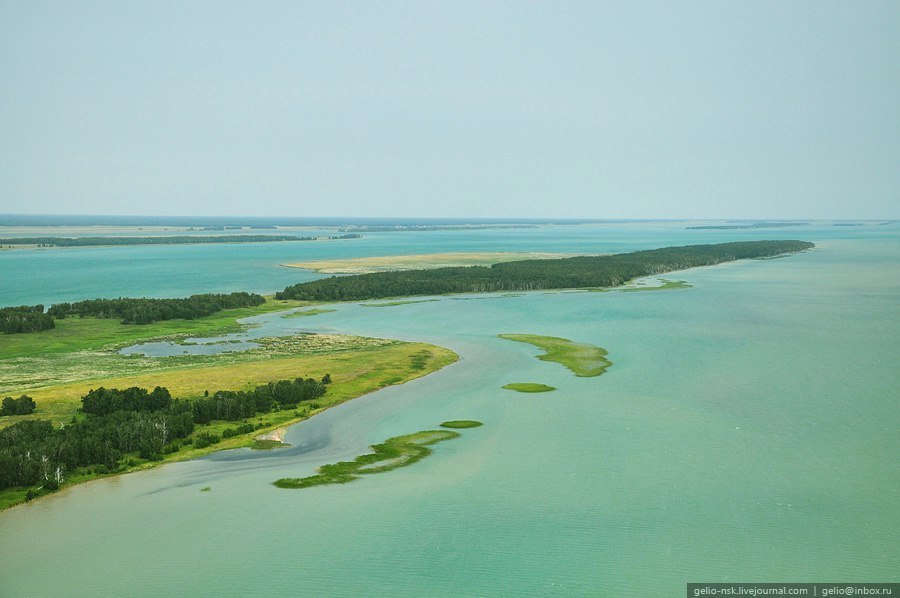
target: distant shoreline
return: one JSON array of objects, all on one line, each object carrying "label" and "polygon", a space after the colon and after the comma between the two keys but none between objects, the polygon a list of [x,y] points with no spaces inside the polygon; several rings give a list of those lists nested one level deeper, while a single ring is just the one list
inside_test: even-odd
[{"label": "distant shoreline", "polygon": [[13,249],[21,248],[64,247],[127,246],[240,243],[255,243],[334,240],[363,238],[358,234],[342,234],[327,236],[261,235],[236,235],[190,236],[179,235],[167,236],[147,236],[71,237],[38,237],[0,238],[0,247],[8,245]]}]

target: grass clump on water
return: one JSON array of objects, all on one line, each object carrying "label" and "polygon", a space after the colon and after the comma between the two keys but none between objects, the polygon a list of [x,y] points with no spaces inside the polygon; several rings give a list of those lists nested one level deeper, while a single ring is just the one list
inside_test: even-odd
[{"label": "grass clump on water", "polygon": [[473,420],[452,420],[441,423],[440,426],[444,428],[461,429],[478,427],[484,425],[481,422]]},{"label": "grass clump on water", "polygon": [[511,383],[503,386],[502,388],[518,392],[529,393],[537,393],[554,391],[556,388],[551,386],[539,383]]},{"label": "grass clump on water", "polygon": [[602,375],[613,363],[606,358],[608,352],[603,348],[590,345],[576,343],[567,339],[556,337],[528,334],[500,334],[499,337],[504,339],[531,344],[545,351],[546,354],[537,356],[539,360],[556,362],[563,365],[580,377],[592,377]]},{"label": "grass clump on water", "polygon": [[273,483],[276,487],[295,489],[321,485],[347,483],[358,479],[360,475],[379,473],[410,465],[424,458],[432,452],[428,445],[459,437],[459,433],[448,430],[427,430],[411,434],[389,438],[385,442],[371,446],[373,452],[358,457],[352,461],[345,461],[321,466],[317,474],[303,478],[282,478]]},{"label": "grass clump on water", "polygon": [[250,447],[251,449],[258,450],[270,450],[290,447],[291,445],[277,440],[267,439],[254,439]]},{"label": "grass clump on water", "polygon": [[336,311],[335,309],[321,308],[316,308],[299,311],[295,311],[285,314],[280,317],[284,318],[288,318],[307,317]]}]

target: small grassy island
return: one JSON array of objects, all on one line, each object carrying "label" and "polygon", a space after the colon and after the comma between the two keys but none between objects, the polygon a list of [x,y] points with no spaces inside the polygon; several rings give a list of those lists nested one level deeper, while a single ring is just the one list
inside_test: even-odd
[{"label": "small grassy island", "polygon": [[441,427],[455,429],[462,429],[478,427],[484,424],[480,423],[482,422],[471,420],[454,420],[450,421],[447,421],[440,424]]},{"label": "small grassy island", "polygon": [[613,363],[606,358],[607,352],[604,348],[583,344],[575,343],[567,339],[555,337],[527,334],[500,334],[499,337],[504,339],[531,344],[545,351],[546,354],[537,356],[539,360],[556,362],[563,365],[580,377],[592,377],[602,375]]},{"label": "small grassy island", "polygon": [[539,383],[510,383],[501,387],[505,389],[523,393],[539,393],[555,391],[557,389],[551,386]]},{"label": "small grassy island", "polygon": [[[432,452],[428,445],[459,437],[460,433],[449,430],[427,430],[411,434],[389,438],[384,443],[372,445],[372,453],[359,456],[352,461],[347,461],[321,466],[316,475],[300,478],[282,478],[272,483],[279,488],[298,489],[321,485],[346,483],[359,479],[360,475],[379,473],[410,465],[428,456]],[[463,420],[456,422],[444,422],[443,427],[469,428],[480,426],[480,422]]]}]

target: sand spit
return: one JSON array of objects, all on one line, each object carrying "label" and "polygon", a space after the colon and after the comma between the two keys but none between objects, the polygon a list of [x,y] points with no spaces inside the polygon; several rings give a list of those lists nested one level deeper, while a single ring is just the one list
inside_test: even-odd
[{"label": "sand spit", "polygon": [[322,273],[337,274],[358,274],[375,272],[447,267],[458,267],[478,265],[487,266],[495,263],[536,259],[552,259],[573,257],[573,254],[527,252],[483,252],[479,253],[448,253],[369,257],[338,260],[327,260],[281,264],[286,267],[307,269]]}]

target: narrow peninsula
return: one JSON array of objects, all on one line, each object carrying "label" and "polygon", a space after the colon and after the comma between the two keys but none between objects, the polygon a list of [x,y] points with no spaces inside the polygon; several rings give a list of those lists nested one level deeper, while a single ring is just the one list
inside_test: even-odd
[{"label": "narrow peninsula", "polygon": [[499,263],[489,266],[452,267],[381,272],[327,278],[293,285],[276,294],[276,298],[315,301],[354,301],[418,295],[436,295],[452,293],[479,293],[605,287],[616,287],[636,278],[744,259],[767,258],[799,252],[814,247],[814,243],[792,240],[771,240],[671,247],[613,255],[572,257],[559,259],[538,259]]}]

